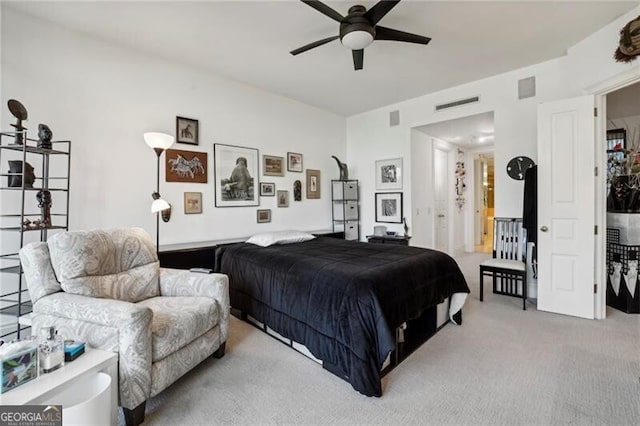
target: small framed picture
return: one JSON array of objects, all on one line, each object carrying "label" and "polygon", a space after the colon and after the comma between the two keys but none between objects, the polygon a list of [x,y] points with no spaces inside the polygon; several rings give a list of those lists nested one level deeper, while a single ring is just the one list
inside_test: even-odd
[{"label": "small framed picture", "polygon": [[202,192],[184,192],[184,214],[197,214],[202,213]]},{"label": "small framed picture", "polygon": [[402,170],[403,172],[402,158],[394,158],[396,159],[380,160],[376,161],[375,165],[376,169],[376,190],[385,190],[402,189]]},{"label": "small framed picture", "polygon": [[392,223],[403,223],[403,213],[402,192],[392,192],[388,193],[375,193],[375,222]]},{"label": "small framed picture", "polygon": [[260,209],[258,210],[257,211],[257,223],[267,223],[271,222],[271,210],[269,209]]},{"label": "small framed picture", "polygon": [[277,193],[277,207],[288,207],[289,205],[289,191],[287,190],[278,190]]},{"label": "small framed picture", "polygon": [[284,176],[284,158],[282,157],[266,155],[263,155],[263,175],[268,176]]},{"label": "small framed picture", "polygon": [[199,131],[198,120],[182,117],[177,116],[176,119],[176,141],[179,143],[183,143],[187,144],[198,145]]},{"label": "small framed picture", "polygon": [[260,182],[260,196],[275,196],[275,183]]},{"label": "small framed picture", "polygon": [[289,152],[287,154],[287,170],[291,172],[303,172],[303,158],[302,154]]},{"label": "small framed picture", "polygon": [[306,198],[308,199],[320,199],[320,170],[306,169],[306,176],[307,185]]}]

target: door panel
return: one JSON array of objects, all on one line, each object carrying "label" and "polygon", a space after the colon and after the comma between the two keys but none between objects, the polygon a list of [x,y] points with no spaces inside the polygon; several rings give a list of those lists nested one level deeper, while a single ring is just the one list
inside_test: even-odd
[{"label": "door panel", "polygon": [[446,151],[434,147],[434,189],[435,235],[435,249],[448,253],[448,190],[447,165],[448,155]]},{"label": "door panel", "polygon": [[546,311],[587,318],[594,318],[594,226],[595,222],[594,191],[594,165],[595,139],[594,100],[593,95],[540,104],[538,110],[538,243],[538,309]]}]

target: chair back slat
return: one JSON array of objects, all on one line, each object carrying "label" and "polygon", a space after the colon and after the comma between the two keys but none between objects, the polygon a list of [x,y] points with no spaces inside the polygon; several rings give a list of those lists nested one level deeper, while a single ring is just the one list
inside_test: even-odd
[{"label": "chair back slat", "polygon": [[493,258],[526,261],[526,231],[522,226],[522,219],[516,218],[494,218],[494,225],[493,252]]}]

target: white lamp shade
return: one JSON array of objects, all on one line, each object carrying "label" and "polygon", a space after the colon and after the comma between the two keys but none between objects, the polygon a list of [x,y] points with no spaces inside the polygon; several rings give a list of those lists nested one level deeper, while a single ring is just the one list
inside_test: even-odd
[{"label": "white lamp shade", "polygon": [[144,134],[144,138],[147,145],[153,149],[158,148],[165,150],[171,146],[174,141],[174,137],[170,135],[162,133],[156,132],[148,132]]},{"label": "white lamp shade", "polygon": [[170,208],[170,207],[169,203],[161,198],[158,198],[152,202],[151,208],[151,212],[154,213],[160,212]]},{"label": "white lamp shade", "polygon": [[341,39],[343,45],[348,47],[353,50],[359,50],[363,49],[369,45],[373,42],[373,36],[369,32],[365,31],[351,31],[343,36]]}]

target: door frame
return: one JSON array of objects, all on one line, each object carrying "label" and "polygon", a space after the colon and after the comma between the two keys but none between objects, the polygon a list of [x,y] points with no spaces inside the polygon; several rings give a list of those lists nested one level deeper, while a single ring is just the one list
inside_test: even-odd
[{"label": "door frame", "polygon": [[595,220],[598,232],[595,236],[594,277],[597,288],[594,304],[594,319],[606,319],[606,285],[607,281],[606,256],[606,158],[605,154],[606,148],[606,122],[607,118],[606,103],[606,95],[609,93],[640,81],[640,75],[637,67],[583,89],[583,93],[594,95],[597,114],[595,121],[595,162],[599,172],[595,178]]}]

